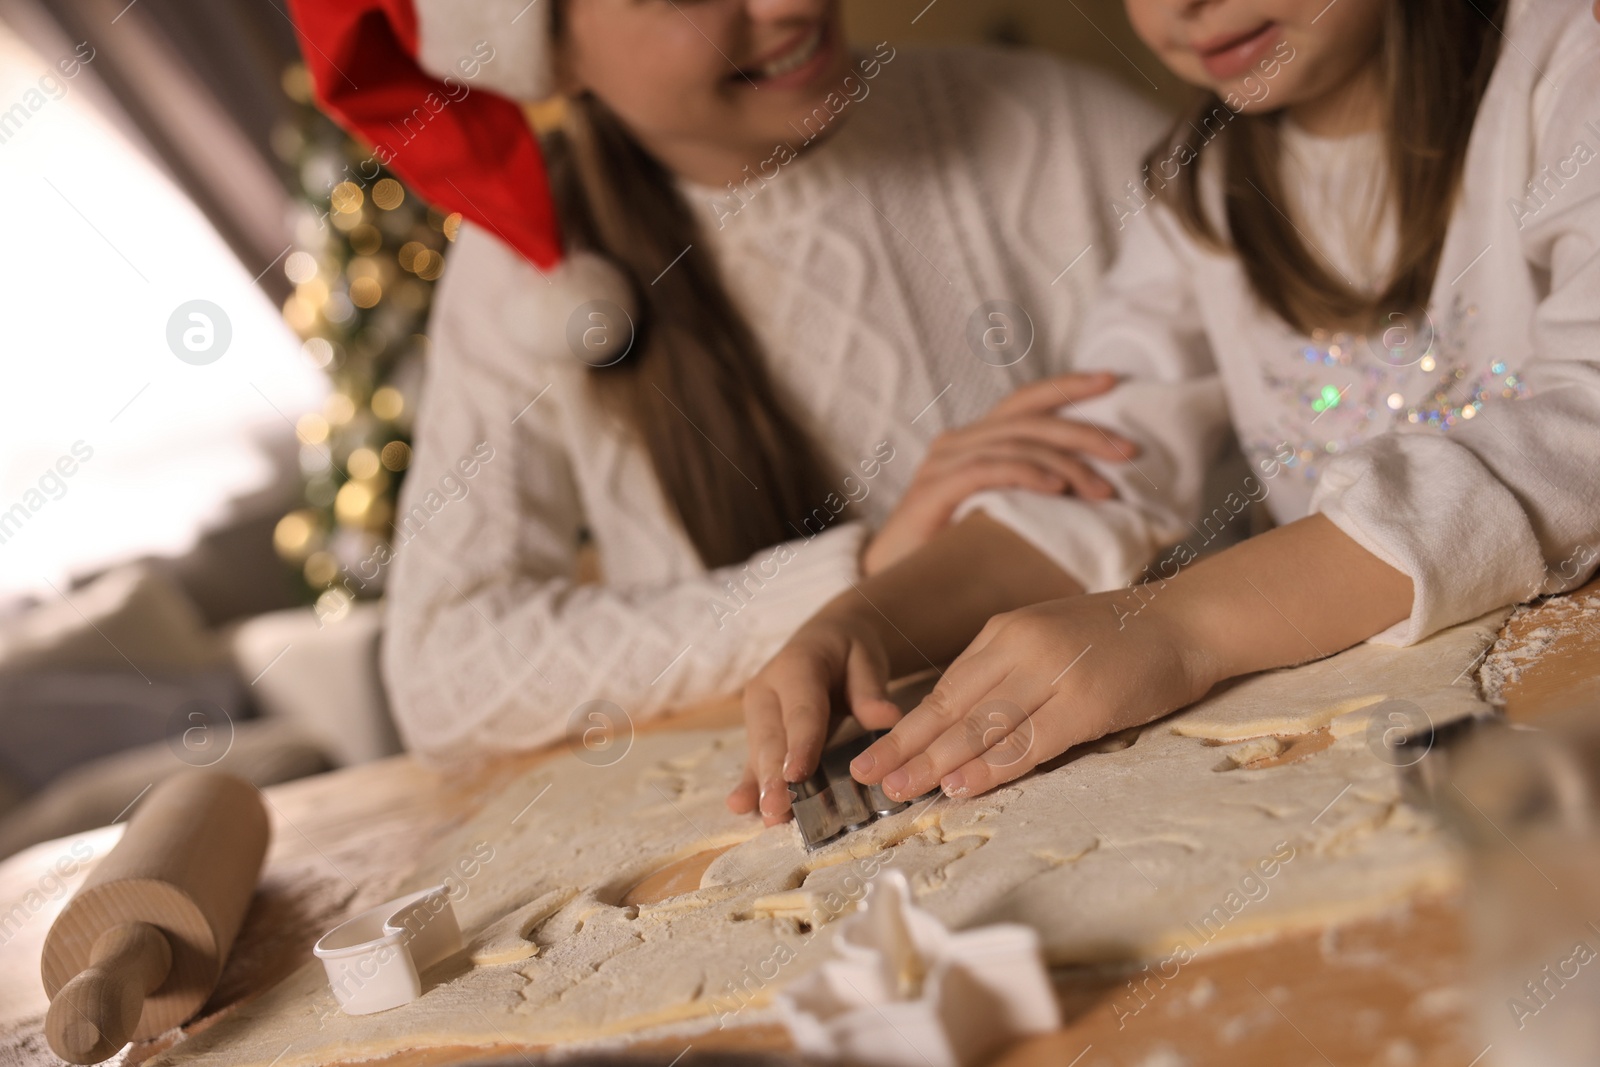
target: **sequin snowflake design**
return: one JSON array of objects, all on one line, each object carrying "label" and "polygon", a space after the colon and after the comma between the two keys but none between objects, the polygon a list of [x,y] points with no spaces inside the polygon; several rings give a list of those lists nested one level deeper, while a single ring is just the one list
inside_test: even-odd
[{"label": "sequin snowflake design", "polygon": [[1393,430],[1445,432],[1474,418],[1490,400],[1522,398],[1529,391],[1519,375],[1500,359],[1474,375],[1465,360],[1466,338],[1474,327],[1478,308],[1457,296],[1442,326],[1436,326],[1431,316],[1420,325],[1392,315],[1390,327],[1376,336],[1319,330],[1299,339],[1286,368],[1263,363],[1261,374],[1266,391],[1278,400],[1276,437],[1260,435],[1246,443],[1247,452],[1258,460],[1294,452],[1283,464],[1311,482],[1319,478],[1324,464],[1376,435]]}]

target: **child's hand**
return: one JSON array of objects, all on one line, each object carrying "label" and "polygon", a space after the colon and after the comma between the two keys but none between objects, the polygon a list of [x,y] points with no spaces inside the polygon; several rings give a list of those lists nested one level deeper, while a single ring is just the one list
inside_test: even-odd
[{"label": "child's hand", "polygon": [[872,626],[845,612],[826,609],[808,621],[744,688],[743,703],[750,753],[742,780],[726,799],[731,810],[741,814],[759,810],[769,826],[785,820],[791,808],[786,783],[804,780],[816,769],[829,728],[834,693],[844,692],[851,712],[869,729],[888,728],[900,718],[899,709],[884,696],[890,657]]},{"label": "child's hand", "polygon": [[852,764],[852,776],[866,784],[881,782],[892,799],[912,799],[937,786],[953,797],[980,793],[1016,778],[1072,746],[1152,719],[1201,698],[1212,683],[1197,647],[1172,620],[1158,613],[1155,605],[1135,616],[1127,615],[1126,592],[1054,600],[994,617],[946,672],[931,694]]}]

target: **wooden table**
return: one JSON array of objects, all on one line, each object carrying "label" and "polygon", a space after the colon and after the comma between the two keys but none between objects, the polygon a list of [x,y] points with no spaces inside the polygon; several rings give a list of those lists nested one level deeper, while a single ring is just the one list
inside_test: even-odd
[{"label": "wooden table", "polygon": [[[1415,1067],[1468,1067],[1483,1050],[1466,1023],[1462,989],[1467,955],[1459,900],[1423,898],[1407,911],[1262,945],[1205,954],[1159,990],[1148,986],[1142,1008],[1131,1015],[1127,976],[1099,971],[1058,975],[1065,1022],[1063,1030],[1014,1049],[1000,1061],[1004,1066],[1101,1067],[1143,1064],[1406,1064]],[[472,776],[442,777],[401,756],[267,789],[275,831],[266,874],[220,987],[195,1027],[203,1027],[308,961],[313,940],[341,917],[390,897],[422,844],[449,831],[544,754],[501,760]],[[0,1064],[57,1064],[37,1031],[47,1004],[38,977],[38,959],[48,927],[93,860],[113,844],[120,829],[112,827],[34,847],[0,864]],[[1548,647],[1504,692],[1508,717],[1524,721],[1583,702],[1600,709],[1600,625],[1569,625],[1574,598],[1600,592],[1599,580],[1576,593],[1518,613],[1506,627],[1510,642],[1538,632]],[[784,1048],[783,1033],[767,1027],[728,1031],[696,1042],[696,1047]],[[672,729],[735,724],[737,706],[726,701],[682,713],[649,728]],[[411,1067],[456,1062],[467,1050],[437,1049],[385,1061],[390,1067]],[[137,1063],[165,1047],[158,1042],[129,1049],[122,1062]],[[1541,627],[1566,626],[1552,642]]]}]

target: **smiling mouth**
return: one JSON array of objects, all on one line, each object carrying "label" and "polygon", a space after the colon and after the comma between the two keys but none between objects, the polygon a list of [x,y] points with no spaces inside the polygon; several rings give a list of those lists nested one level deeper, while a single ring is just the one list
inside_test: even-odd
[{"label": "smiling mouth", "polygon": [[1242,33],[1226,37],[1210,39],[1195,46],[1195,51],[1202,56],[1215,56],[1245,44],[1271,29],[1274,24],[1269,21]]},{"label": "smiling mouth", "polygon": [[1224,37],[1215,37],[1192,46],[1193,50],[1212,77],[1225,80],[1244,74],[1278,37],[1279,28],[1277,23],[1268,21],[1248,31]]},{"label": "smiling mouth", "polygon": [[826,26],[819,24],[790,50],[761,64],[740,70],[736,77],[755,79],[777,79],[800,69],[813,59],[822,46],[826,37]]}]

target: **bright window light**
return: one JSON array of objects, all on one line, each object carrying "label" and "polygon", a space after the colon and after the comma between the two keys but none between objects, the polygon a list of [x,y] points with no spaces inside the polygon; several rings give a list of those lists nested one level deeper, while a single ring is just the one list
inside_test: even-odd
[{"label": "bright window light", "polygon": [[[36,56],[0,24],[0,202],[7,204],[5,240],[0,245],[0,583],[0,596],[65,588],[71,576],[140,555],[179,555],[228,511],[228,501],[290,477],[275,469],[263,441],[289,441],[299,415],[320,408],[329,386],[254,281],[257,272],[282,269],[282,262],[241,265],[205,219],[164,174],[89,105],[82,80],[59,79],[55,57]],[[211,362],[222,334],[232,334],[225,351]]]}]

